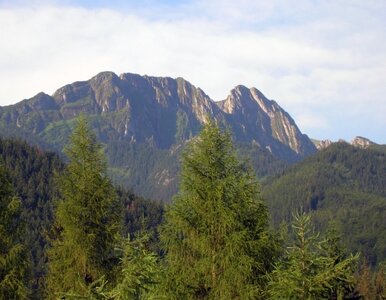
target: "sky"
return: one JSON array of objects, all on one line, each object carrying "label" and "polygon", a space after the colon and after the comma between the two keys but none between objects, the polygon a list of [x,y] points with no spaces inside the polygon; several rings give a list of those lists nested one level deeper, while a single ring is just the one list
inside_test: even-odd
[{"label": "sky", "polygon": [[41,92],[51,94],[63,85],[76,81],[87,80],[102,71],[112,71],[118,74],[127,73],[156,76],[183,77],[194,85],[201,88],[215,101],[226,99],[231,89],[240,84],[259,89],[267,98],[275,100],[293,117],[302,132],[315,139],[350,140],[356,136],[364,136],[378,143],[386,144],[386,0],[322,0],[273,0],[269,1],[249,0],[148,0],[140,1],[66,0],[62,1],[46,0],[0,0],[0,106],[10,105]]}]

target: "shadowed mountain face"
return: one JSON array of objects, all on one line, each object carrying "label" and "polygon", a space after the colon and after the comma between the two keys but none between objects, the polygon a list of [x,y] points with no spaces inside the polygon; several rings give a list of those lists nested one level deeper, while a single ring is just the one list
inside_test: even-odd
[{"label": "shadowed mountain face", "polygon": [[[7,107],[0,107],[0,134],[4,136],[18,136],[40,145],[61,151],[66,143],[73,126],[75,118],[81,113],[86,115],[101,141],[105,144],[113,177],[134,187],[146,182],[149,176],[153,176],[164,189],[174,181],[176,168],[168,165],[159,166],[159,161],[171,161],[175,164],[182,145],[197,134],[208,116],[215,119],[222,125],[231,129],[236,142],[257,146],[266,155],[285,162],[294,162],[316,152],[316,148],[307,136],[302,134],[291,117],[275,102],[268,99],[255,88],[250,89],[238,85],[225,100],[218,102],[213,101],[200,89],[181,78],[176,79],[144,76],[129,73],[118,76],[111,72],[103,72],[89,80],[67,85],[59,89],[51,96],[41,93],[32,98]],[[147,164],[141,178],[133,182],[132,162],[122,161],[124,156],[128,159],[137,159],[142,152],[147,152],[147,161],[153,161],[152,165]]]}]

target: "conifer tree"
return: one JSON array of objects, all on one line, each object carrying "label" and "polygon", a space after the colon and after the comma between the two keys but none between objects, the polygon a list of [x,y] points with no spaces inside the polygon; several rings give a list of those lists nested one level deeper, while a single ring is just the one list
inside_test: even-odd
[{"label": "conifer tree", "polygon": [[20,241],[24,231],[23,224],[20,218],[21,210],[21,203],[20,199],[16,197],[5,170],[1,165],[0,168],[0,299],[27,299],[28,293],[27,282],[28,276],[29,262],[27,252],[25,247]]},{"label": "conifer tree", "polygon": [[88,285],[86,289],[81,294],[75,291],[64,293],[61,296],[66,299],[76,300],[83,299],[91,300],[89,299],[128,300],[126,299],[134,300],[159,299],[155,289],[158,282],[159,268],[156,254],[150,251],[148,247],[149,240],[147,235],[142,235],[134,240],[126,239],[123,243],[123,248],[119,249],[122,255],[117,277],[117,281],[114,286],[108,283],[105,276],[103,276]]},{"label": "conifer tree", "polygon": [[379,299],[386,299],[386,266],[383,262],[379,267],[379,269],[375,275],[374,284],[376,297]]},{"label": "conifer tree", "polygon": [[331,263],[332,269],[342,262],[346,262],[347,272],[344,277],[336,276],[330,280],[328,291],[324,295],[329,299],[359,299],[359,295],[355,288],[357,281],[355,274],[356,273],[357,265],[358,255],[354,256],[348,253],[341,243],[341,236],[336,228],[334,227],[329,228],[324,239],[320,242],[321,248],[320,250]]},{"label": "conifer tree", "polygon": [[260,197],[257,181],[249,168],[238,160],[228,131],[222,132],[216,124],[210,121],[204,127],[197,139],[193,140],[183,155],[180,191],[167,211],[161,234],[161,240],[166,251],[166,275],[160,292],[168,299],[250,299],[262,295],[266,272],[270,269],[272,258],[276,251],[276,244],[267,230],[267,210]]},{"label": "conifer tree", "polygon": [[121,216],[116,193],[106,174],[106,166],[101,147],[96,141],[96,137],[90,129],[84,117],[80,117],[70,139],[69,145],[65,150],[69,162],[64,173],[58,180],[61,198],[58,202],[56,213],[56,225],[59,229],[58,238],[53,241],[49,254],[48,288],[47,292],[49,297],[55,298],[59,293],[80,295],[87,292],[89,285],[103,277],[111,284],[114,280],[114,268],[118,262],[114,250],[120,230],[120,220]]},{"label": "conifer tree", "polygon": [[144,299],[149,299],[155,292],[155,287],[158,282],[159,268],[156,254],[149,249],[149,235],[141,234],[133,240],[127,237],[122,249],[123,254],[121,260],[121,268],[117,284],[109,294],[110,299],[122,300],[129,299],[137,300]]},{"label": "conifer tree", "polygon": [[271,280],[269,284],[269,293],[271,299],[345,299],[347,291],[351,293],[355,285],[354,273],[358,257],[352,255],[347,258],[343,258],[335,245],[327,251],[327,247],[325,247],[326,240],[320,240],[318,234],[313,231],[310,216],[305,214],[296,214],[292,225],[295,237],[295,242],[288,248],[287,253],[283,260],[277,264],[276,268],[271,275]]},{"label": "conifer tree", "polygon": [[356,289],[364,300],[377,299],[386,299],[386,265],[382,262],[378,267],[378,271],[372,270],[365,260],[361,265],[359,274],[357,276],[357,284]]},{"label": "conifer tree", "polygon": [[363,262],[360,268],[360,270],[358,276],[358,280],[356,288],[365,300],[369,299],[373,299],[375,298],[375,294],[373,280],[373,274],[371,269],[369,265],[365,262]]}]

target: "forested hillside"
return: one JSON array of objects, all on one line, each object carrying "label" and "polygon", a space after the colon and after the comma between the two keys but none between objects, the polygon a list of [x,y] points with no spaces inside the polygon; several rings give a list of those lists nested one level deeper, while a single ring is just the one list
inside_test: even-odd
[{"label": "forested hillside", "polygon": [[[1,205],[7,208],[0,213],[0,226],[7,238],[1,249],[0,271],[0,293],[7,298],[55,299],[61,297],[72,299],[177,299],[250,299],[305,298],[354,299],[364,294],[366,300],[382,295],[386,291],[382,261],[384,226],[384,183],[385,154],[377,151],[363,150],[340,144],[323,151],[316,156],[286,170],[284,165],[271,160],[272,168],[283,170],[281,176],[266,179],[262,196],[253,169],[240,158],[232,142],[230,132],[223,132],[213,121],[206,125],[198,138],[192,139],[183,152],[179,192],[165,214],[162,204],[140,198],[123,188],[114,188],[108,177],[106,162],[99,144],[85,119],[80,118],[66,150],[68,160],[66,164],[56,155],[19,141],[1,139],[0,148],[4,167],[0,177],[1,191]],[[275,225],[287,219],[301,206],[312,215],[297,214],[287,235],[269,228],[270,216],[263,195],[268,201]],[[269,169],[270,161],[260,149],[239,147],[241,154],[247,157],[251,153],[262,155],[254,163],[262,162]],[[325,231],[332,218],[339,225],[337,234],[320,235],[313,230],[311,216],[318,230]],[[369,260],[375,271],[371,271],[365,264],[359,270],[357,265],[365,259]],[[291,202],[292,197],[304,194],[300,203]],[[353,255],[340,242],[339,231],[343,234],[343,241]],[[31,250],[31,257],[23,256],[26,248]],[[13,264],[3,263],[14,261],[14,253],[21,253]],[[17,195],[22,206],[18,215]],[[310,187],[306,185],[307,180],[316,184]],[[27,268],[31,270],[30,276],[25,277]],[[363,216],[369,219],[366,227]],[[19,272],[12,271],[17,264]],[[313,191],[319,198],[311,197]]]},{"label": "forested hillside", "polygon": [[343,241],[350,250],[363,252],[370,263],[374,265],[386,259],[386,156],[384,152],[368,149],[360,149],[344,143],[336,143],[323,150],[311,157],[285,171],[281,175],[267,180],[263,185],[263,195],[266,200],[271,212],[273,223],[277,226],[283,221],[289,221],[294,210],[301,209],[312,213],[315,225],[320,230],[326,230],[330,225],[334,225],[338,231],[342,233]]},{"label": "forested hillside", "polygon": [[[21,199],[21,212],[19,222],[23,223],[24,233],[19,239],[25,244],[30,254],[31,263],[30,286],[33,292],[32,297],[40,298],[43,287],[47,261],[46,250],[52,234],[53,218],[53,213],[58,194],[55,177],[62,172],[65,164],[59,156],[53,153],[44,151],[19,140],[7,139],[0,139],[0,164],[5,168],[16,195]],[[119,201],[125,209],[123,228],[125,235],[130,234],[142,229],[153,230],[161,221],[163,208],[161,204],[138,197],[126,189],[118,188]]]},{"label": "forested hillside", "polygon": [[[180,179],[178,175],[180,171],[181,155],[187,144],[187,142],[180,143],[169,150],[161,150],[150,145],[138,144],[134,144],[123,142],[112,142],[106,150],[106,155],[109,162],[109,166],[108,171],[110,176],[115,184],[127,187],[129,182],[135,185],[135,189],[139,194],[149,198],[169,202],[177,192]],[[263,178],[283,171],[289,164],[274,157],[268,150],[262,148],[255,144],[237,143],[237,149],[240,156],[248,159],[254,170],[258,178]]]},{"label": "forested hillside", "polygon": [[54,173],[63,170],[64,164],[57,154],[45,152],[35,147],[31,147],[26,143],[18,140],[0,139],[0,162],[6,169],[17,196],[20,196],[22,207],[21,220],[25,222],[25,235],[22,239],[31,253],[32,265],[33,288],[37,288],[41,283],[41,279],[45,271],[45,248],[47,244],[47,236],[52,225],[54,201],[56,194],[54,183]]}]

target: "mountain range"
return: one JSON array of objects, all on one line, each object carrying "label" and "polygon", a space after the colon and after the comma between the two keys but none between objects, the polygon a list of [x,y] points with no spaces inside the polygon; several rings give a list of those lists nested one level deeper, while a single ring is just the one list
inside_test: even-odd
[{"label": "mountain range", "polygon": [[345,140],[341,139],[337,142],[334,142],[328,139],[326,140],[318,140],[312,139],[312,141],[318,150],[324,149],[328,147],[334,143],[347,143],[355,147],[361,148],[364,149],[372,148],[373,149],[378,148],[378,149],[382,148],[382,145],[380,145],[364,137],[358,136],[354,137],[350,142],[346,142]]},{"label": "mountain range", "polygon": [[[60,88],[52,95],[42,93],[13,105],[0,107],[0,136],[23,139],[40,148],[29,148],[5,139],[7,157],[3,158],[9,168],[17,174],[15,182],[28,182],[35,165],[45,173],[39,177],[50,177],[51,166],[42,168],[30,158],[40,154],[39,149],[53,150],[64,158],[63,152],[78,116],[84,114],[103,146],[108,162],[110,176],[116,185],[132,188],[135,193],[144,197],[169,202],[178,189],[179,159],[185,145],[194,138],[208,118],[214,119],[223,127],[231,131],[240,156],[248,158],[260,180],[262,193],[270,210],[274,226],[278,226],[282,221],[289,221],[293,212],[297,210],[305,210],[313,213],[316,227],[324,231],[333,222],[343,235],[343,242],[353,251],[362,251],[370,263],[374,265],[386,259],[385,221],[386,217],[386,145],[378,145],[362,137],[357,137],[350,143],[312,140],[300,131],[295,122],[275,101],[267,99],[259,90],[240,85],[231,90],[225,100],[215,102],[201,90],[182,78],[154,77],[126,73],[119,76],[111,72],[103,72],[87,81],[75,82]],[[26,215],[31,219],[41,219],[45,225],[52,209],[52,203],[48,196],[38,196],[32,189],[20,192],[25,199]],[[22,158],[17,166],[12,162],[24,157],[28,153],[25,163]],[[32,239],[40,233],[34,226]],[[57,168],[62,167],[55,155],[54,160]],[[47,186],[52,190],[52,182],[47,182]],[[28,206],[30,201],[39,205]],[[38,218],[34,215],[43,212]]]},{"label": "mountain range", "polygon": [[17,136],[50,150],[61,152],[66,144],[77,116],[81,114],[85,115],[96,132],[99,139],[105,146],[105,151],[108,157],[111,175],[116,183],[130,187],[144,196],[151,197],[155,195],[162,200],[167,200],[175,193],[177,185],[178,158],[184,144],[196,135],[207,118],[211,118],[232,131],[236,143],[242,148],[253,149],[263,156],[265,162],[255,166],[260,176],[270,175],[274,170],[270,167],[272,163],[279,165],[296,162],[316,152],[316,147],[308,137],[300,131],[292,117],[274,101],[268,99],[258,90],[240,85],[231,90],[227,98],[221,101],[214,101],[201,90],[182,78],[153,77],[127,73],[118,76],[111,72],[102,72],[87,81],[74,82],[58,89],[52,96],[42,93],[13,105],[0,107],[0,135],[8,137]]}]

